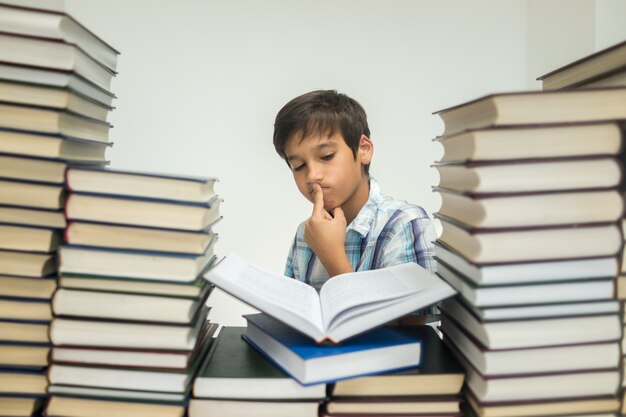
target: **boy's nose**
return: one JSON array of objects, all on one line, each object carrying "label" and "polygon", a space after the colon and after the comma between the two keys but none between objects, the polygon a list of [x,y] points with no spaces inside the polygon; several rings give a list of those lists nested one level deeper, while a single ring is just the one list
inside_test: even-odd
[{"label": "boy's nose", "polygon": [[307,178],[308,182],[313,183],[319,182],[322,178],[322,171],[319,167],[314,164],[311,164],[308,169]]}]

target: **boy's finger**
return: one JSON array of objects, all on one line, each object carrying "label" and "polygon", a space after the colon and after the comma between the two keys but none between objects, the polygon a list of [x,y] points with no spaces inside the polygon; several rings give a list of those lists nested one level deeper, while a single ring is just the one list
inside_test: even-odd
[{"label": "boy's finger", "polygon": [[324,205],[323,192],[321,186],[318,184],[314,184],[313,193],[313,199],[314,197],[313,205],[314,203],[313,209],[313,213],[320,216],[324,216]]},{"label": "boy's finger", "polygon": [[336,207],[333,211],[333,216],[335,220],[339,219],[340,220],[344,220],[345,222],[345,215],[341,207]]}]

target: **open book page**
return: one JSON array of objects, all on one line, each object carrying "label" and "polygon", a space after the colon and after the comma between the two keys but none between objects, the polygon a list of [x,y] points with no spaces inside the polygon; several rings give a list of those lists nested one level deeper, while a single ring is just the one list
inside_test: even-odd
[{"label": "open book page", "polygon": [[399,298],[418,291],[422,288],[419,278],[420,272],[430,274],[415,263],[408,263],[387,268],[375,270],[344,274],[333,277],[324,284],[320,292],[323,319],[325,328],[329,328],[334,318],[344,312],[361,307],[367,310],[375,310],[375,305]]},{"label": "open book page", "polygon": [[317,329],[316,333],[323,332],[320,303],[318,294],[313,287],[297,280],[270,272],[248,262],[239,256],[231,254],[205,274],[205,278],[228,293],[258,309],[308,334],[307,330],[302,328],[304,322],[310,322],[309,326]]}]

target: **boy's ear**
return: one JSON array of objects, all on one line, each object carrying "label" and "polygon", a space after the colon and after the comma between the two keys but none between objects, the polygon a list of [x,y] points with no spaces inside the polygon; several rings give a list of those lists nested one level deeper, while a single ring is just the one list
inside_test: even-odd
[{"label": "boy's ear", "polygon": [[366,165],[370,164],[373,156],[373,143],[369,137],[365,135],[361,135],[359,142],[359,146],[358,150],[357,157],[362,164]]}]

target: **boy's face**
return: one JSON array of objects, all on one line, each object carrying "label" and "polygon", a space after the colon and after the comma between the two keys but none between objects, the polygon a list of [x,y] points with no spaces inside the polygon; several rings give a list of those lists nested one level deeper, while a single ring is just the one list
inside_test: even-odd
[{"label": "boy's face", "polygon": [[327,211],[341,206],[344,211],[355,211],[355,215],[367,200],[369,193],[368,177],[365,173],[363,165],[370,163],[373,152],[373,146],[371,140],[366,136],[362,134],[356,157],[345,141],[341,133],[336,133],[331,136],[315,134],[306,137],[300,141],[298,135],[292,136],[287,142],[285,149],[286,156],[297,186],[302,195],[310,201],[314,202],[313,191],[315,183],[320,184],[324,198],[324,207]]}]

